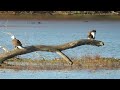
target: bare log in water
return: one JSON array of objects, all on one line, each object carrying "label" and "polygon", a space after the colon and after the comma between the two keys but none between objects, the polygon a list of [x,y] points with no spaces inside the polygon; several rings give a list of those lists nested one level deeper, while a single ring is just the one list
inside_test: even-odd
[{"label": "bare log in water", "polygon": [[62,52],[61,51],[68,49],[77,47],[83,45],[88,45],[99,46],[103,46],[104,44],[104,42],[96,40],[80,39],[82,40],[78,40],[67,43],[60,45],[53,46],[43,45],[37,45],[24,47],[24,49],[11,50],[11,51],[0,54],[0,64],[2,64],[5,60],[15,57],[15,56],[29,53],[37,51],[41,51],[54,52],[61,56],[64,60],[69,61],[72,66],[73,62],[69,59],[69,57]]}]

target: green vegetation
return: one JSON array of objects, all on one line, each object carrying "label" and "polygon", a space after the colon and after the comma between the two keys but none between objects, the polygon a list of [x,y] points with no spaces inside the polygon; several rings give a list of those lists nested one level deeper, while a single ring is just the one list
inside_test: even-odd
[{"label": "green vegetation", "polygon": [[61,58],[53,60],[39,60],[23,59],[16,59],[18,58],[9,59],[6,63],[8,64],[2,64],[0,68],[14,69],[17,70],[93,70],[108,69],[120,69],[120,59],[110,58],[105,58],[101,57],[98,55],[94,56],[84,56],[80,58],[76,58],[72,59],[72,60],[74,64],[72,66],[68,64],[65,60],[61,59]]}]

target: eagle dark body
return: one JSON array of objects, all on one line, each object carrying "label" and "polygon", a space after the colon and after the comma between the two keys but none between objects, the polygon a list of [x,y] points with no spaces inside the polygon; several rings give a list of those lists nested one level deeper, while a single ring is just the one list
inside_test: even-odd
[{"label": "eagle dark body", "polygon": [[16,47],[18,46],[22,46],[22,44],[19,40],[15,38],[15,39],[12,40],[12,44]]}]

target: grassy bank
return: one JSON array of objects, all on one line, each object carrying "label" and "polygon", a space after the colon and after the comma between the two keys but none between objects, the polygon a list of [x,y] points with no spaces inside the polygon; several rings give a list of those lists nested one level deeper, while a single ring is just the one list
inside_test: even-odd
[{"label": "grassy bank", "polygon": [[15,59],[17,58],[11,59],[6,62],[8,64],[4,64],[0,66],[1,70],[2,68],[7,69],[23,70],[93,70],[108,69],[120,69],[120,59],[110,58],[104,58],[97,55],[95,56],[84,56],[80,58],[73,59],[71,60],[75,63],[72,66],[67,63],[69,62],[66,62],[66,61],[62,59],[56,60],[39,60],[23,59]]},{"label": "grassy bank", "polygon": [[20,15],[14,15],[4,14],[0,14],[0,19],[9,19],[7,20],[11,19],[26,20],[120,20],[120,16],[118,15],[83,15],[79,14],[71,15],[45,15],[47,14],[43,15],[39,14],[41,15],[37,14],[37,15],[26,14]]}]

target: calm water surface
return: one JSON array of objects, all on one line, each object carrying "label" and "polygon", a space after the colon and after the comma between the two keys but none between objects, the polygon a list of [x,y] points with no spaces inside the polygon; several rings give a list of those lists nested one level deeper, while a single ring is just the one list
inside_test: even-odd
[{"label": "calm water surface", "polygon": [[[106,44],[105,45],[101,47],[91,46],[86,45],[77,47],[72,49],[70,49],[63,51],[66,54],[70,57],[80,57],[86,55],[100,55],[103,57],[111,57],[120,58],[120,21],[105,21],[107,20],[101,21],[91,21],[87,22],[81,21],[41,21],[40,20],[41,24],[36,23],[39,21],[15,21],[13,20],[6,22],[6,20],[1,20],[0,23],[0,45],[7,47],[9,50],[13,49],[10,36],[4,33],[2,33],[2,31],[6,32],[10,32],[14,34],[23,44],[23,46],[34,45],[57,45],[65,43],[76,40],[83,39],[87,38],[87,34],[89,30],[96,29],[97,31],[96,40],[100,40],[104,42]],[[57,78],[68,79],[72,79],[76,78],[81,79],[93,79],[95,78],[100,79],[104,78],[105,79],[114,78],[112,79],[120,78],[120,70],[102,70],[93,72],[81,70],[79,71],[31,71],[18,71],[4,70],[0,70],[0,78],[5,78],[3,79],[11,78],[9,79],[20,78],[32,78],[41,79],[48,78],[52,79]],[[48,52],[42,52],[40,51],[36,53],[35,52],[28,54],[19,56],[21,57],[26,58],[40,59],[41,58],[50,59],[59,58],[59,56],[54,53]],[[4,51],[0,50],[2,54],[2,52]]]},{"label": "calm water surface", "polygon": [[[100,55],[104,57],[111,57],[120,58],[120,48],[119,50],[120,43],[119,38],[120,40],[120,21],[91,21],[87,22],[81,21],[41,21],[40,20],[41,24],[36,23],[39,21],[20,21],[10,20],[12,21],[1,20],[0,23],[0,32],[1,30],[0,37],[0,45],[2,45],[8,48],[9,49],[13,49],[13,47],[11,43],[11,39],[9,35],[2,33],[2,31],[9,32],[13,33],[16,37],[16,38],[20,39],[23,44],[23,46],[34,45],[44,44],[45,45],[56,45],[61,44],[72,41],[81,39],[85,39],[89,30],[96,29],[97,31],[96,39],[99,40],[103,41],[105,44],[105,45],[101,47],[91,46],[86,46],[88,45],[81,46],[63,51],[65,53],[71,57],[80,57],[86,55]],[[21,57],[34,58],[49,58],[47,59],[59,58],[59,56],[54,53],[48,52],[43,52],[39,51],[38,54],[34,53],[23,55],[21,55]],[[4,27],[4,25],[6,26],[8,27]],[[2,53],[2,50],[1,51]]]},{"label": "calm water surface", "polygon": [[0,71],[0,79],[120,79],[120,70],[102,70],[98,71],[100,70],[94,71],[87,70],[73,71],[57,71],[59,70],[55,71],[57,70],[53,71],[44,71],[46,70],[42,71],[28,71],[24,70],[20,71],[17,71],[6,69],[7,70],[3,69],[1,70]]}]

